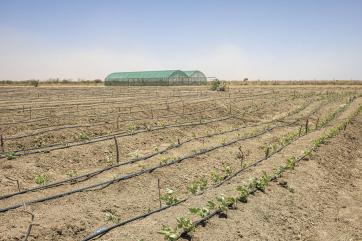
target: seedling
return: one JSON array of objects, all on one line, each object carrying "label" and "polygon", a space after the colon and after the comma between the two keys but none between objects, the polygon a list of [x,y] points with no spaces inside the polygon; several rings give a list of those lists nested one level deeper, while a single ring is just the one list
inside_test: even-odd
[{"label": "seedling", "polygon": [[161,195],[161,200],[165,202],[168,206],[176,204],[178,201],[178,199],[175,194],[175,191],[169,188],[166,188],[166,193],[163,195]]},{"label": "seedling", "polygon": [[129,153],[128,152],[128,156],[129,156],[135,159],[139,157],[140,156],[140,152],[138,149],[133,151]]},{"label": "seedling", "polygon": [[79,135],[79,139],[83,141],[89,140],[90,139],[88,135],[84,132],[81,132]]},{"label": "seedling", "polygon": [[203,208],[189,208],[189,210],[191,213],[196,215],[202,218],[203,218],[209,215],[210,213],[210,209],[206,207],[201,207]]},{"label": "seedling", "polygon": [[195,195],[196,194],[202,192],[205,188],[206,190],[207,184],[207,180],[205,178],[201,178],[201,179],[194,181],[187,187],[187,189],[190,193]]},{"label": "seedling", "polygon": [[265,191],[265,187],[266,187],[270,180],[270,178],[265,171],[263,171],[263,175],[257,180],[256,184],[256,188],[259,190],[263,192]]},{"label": "seedling", "polygon": [[75,176],[77,176],[77,172],[75,170],[71,170],[67,172],[66,175],[71,178]]},{"label": "seedling", "polygon": [[130,123],[128,126],[128,133],[132,135],[133,135],[138,128],[138,126],[134,123]]},{"label": "seedling", "polygon": [[249,194],[249,192],[247,188],[248,187],[243,186],[239,186],[238,185],[237,190],[239,193],[238,200],[241,202],[245,203],[247,202],[247,198]]},{"label": "seedling", "polygon": [[159,233],[164,235],[165,240],[172,241],[174,241],[178,239],[179,233],[178,234],[177,229],[173,229],[170,227],[166,225],[162,225],[161,231],[159,231]]},{"label": "seedling", "polygon": [[286,164],[287,169],[292,169],[292,171],[295,167],[296,161],[295,157],[291,157],[287,159]]},{"label": "seedling", "polygon": [[4,156],[8,159],[6,160],[12,160],[16,158],[16,156],[15,152],[8,152],[4,154],[6,155]]},{"label": "seedling", "polygon": [[109,221],[113,222],[114,223],[118,223],[119,221],[119,217],[118,217],[110,212],[108,212],[104,215],[106,216],[106,220]]},{"label": "seedling", "polygon": [[214,183],[218,183],[224,179],[219,174],[215,172],[211,172],[211,177]]},{"label": "seedling", "polygon": [[225,174],[224,178],[230,176],[232,174],[232,170],[231,166],[225,163],[222,163],[222,168],[223,168],[222,170],[224,174],[225,172]]},{"label": "seedling", "polygon": [[40,174],[36,176],[35,179],[35,183],[39,185],[45,185],[49,180],[48,181],[48,176],[45,174]]},{"label": "seedling", "polygon": [[160,164],[160,165],[164,165],[168,163],[169,159],[168,157],[161,157]]},{"label": "seedling", "polygon": [[192,233],[191,232],[195,231],[195,226],[189,218],[181,217],[176,219],[177,221],[177,228],[182,229],[184,229],[182,230],[188,233]]},{"label": "seedling", "polygon": [[235,208],[236,200],[234,197],[226,197],[226,198],[222,195],[216,198],[217,202],[217,205],[218,209],[224,213],[225,213],[229,210],[227,209]]}]

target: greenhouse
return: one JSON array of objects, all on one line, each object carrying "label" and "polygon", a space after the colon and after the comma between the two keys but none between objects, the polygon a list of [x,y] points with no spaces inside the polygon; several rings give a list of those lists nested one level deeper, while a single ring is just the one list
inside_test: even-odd
[{"label": "greenhouse", "polygon": [[127,72],[119,72],[113,73],[109,75],[105,78],[105,85],[110,86],[116,85],[127,86],[135,86],[158,85],[185,85],[206,84],[206,76],[202,72],[198,71],[192,71],[170,70],[165,70],[161,71],[149,71]]},{"label": "greenhouse", "polygon": [[207,77],[202,72],[197,70],[192,70],[194,71],[184,71],[189,78],[189,80],[191,83],[202,84],[206,84],[207,80]]}]

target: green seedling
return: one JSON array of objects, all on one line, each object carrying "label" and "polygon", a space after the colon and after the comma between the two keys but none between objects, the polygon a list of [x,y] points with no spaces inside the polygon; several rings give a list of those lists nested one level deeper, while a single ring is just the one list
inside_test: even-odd
[{"label": "green seedling", "polygon": [[161,195],[161,200],[165,202],[165,204],[169,206],[172,205],[176,204],[178,202],[178,198],[176,196],[175,191],[169,188],[166,188],[166,190],[165,194]]},{"label": "green seedling", "polygon": [[71,170],[67,172],[66,175],[71,178],[77,176],[77,172],[75,170]]},{"label": "green seedling", "polygon": [[176,219],[177,221],[177,228],[181,229],[186,232],[189,233],[193,233],[191,232],[195,231],[195,226],[191,220],[185,217],[181,217]]},{"label": "green seedling", "polygon": [[119,223],[119,217],[118,217],[110,212],[107,212],[105,215],[106,220],[109,221],[110,221],[114,223]]},{"label": "green seedling", "polygon": [[222,170],[225,175],[224,177],[227,177],[231,175],[232,174],[232,170],[231,166],[225,163],[222,163]]},{"label": "green seedling", "polygon": [[200,217],[203,218],[209,215],[210,213],[210,209],[206,207],[201,207],[203,208],[189,208],[190,213],[191,213]]},{"label": "green seedling", "polygon": [[127,129],[129,134],[133,135],[135,132],[136,130],[137,132],[138,127],[135,123],[131,123],[128,125],[128,129]]},{"label": "green seedling", "polygon": [[245,203],[247,202],[247,198],[249,194],[248,188],[244,186],[238,186],[237,188],[238,194],[239,192],[238,199],[239,201]]},{"label": "green seedling", "polygon": [[45,174],[40,174],[36,176],[35,179],[35,183],[39,185],[45,185],[49,180],[47,175]]},{"label": "green seedling", "polygon": [[291,157],[287,159],[286,164],[286,168],[288,169],[292,169],[292,171],[295,167],[296,162],[296,158],[295,157]]},{"label": "green seedling", "polygon": [[217,173],[215,172],[211,172],[211,178],[214,183],[218,183],[223,180],[223,177]]},{"label": "green seedling", "polygon": [[265,171],[263,171],[263,175],[257,180],[256,184],[256,188],[261,191],[264,192],[265,190],[265,188],[268,184],[270,180],[270,178]]},{"label": "green seedling", "polygon": [[201,178],[201,179],[194,181],[187,187],[187,189],[190,193],[195,195],[196,194],[200,193],[201,192],[205,189],[206,189],[207,185],[207,180],[205,178]]},{"label": "green seedling", "polygon": [[4,154],[6,155],[4,156],[8,159],[6,160],[12,160],[16,158],[16,156],[15,152],[8,152]]},{"label": "green seedling", "polygon": [[86,133],[82,132],[79,134],[79,139],[83,141],[89,140],[90,139],[88,135]]},{"label": "green seedling", "polygon": [[168,241],[174,241],[178,239],[179,235],[179,232],[178,234],[177,229],[173,229],[170,227],[166,225],[162,225],[161,231],[157,232],[164,235],[164,239]]},{"label": "green seedling", "polygon": [[140,154],[140,152],[138,149],[133,151],[129,153],[128,152],[128,156],[129,156],[134,159],[139,158]]},{"label": "green seedling", "polygon": [[217,207],[221,212],[225,213],[229,210],[227,209],[235,208],[236,203],[236,199],[233,197],[226,197],[226,198],[222,195],[216,198],[217,202]]}]

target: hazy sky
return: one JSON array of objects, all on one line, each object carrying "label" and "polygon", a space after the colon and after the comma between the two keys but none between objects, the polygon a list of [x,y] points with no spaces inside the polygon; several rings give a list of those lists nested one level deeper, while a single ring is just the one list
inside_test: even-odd
[{"label": "hazy sky", "polygon": [[303,79],[362,79],[362,0],[340,0],[257,0],[253,1],[211,0],[123,0],[61,0],[57,1],[45,0],[0,0],[0,79],[11,79],[84,78],[89,79],[104,78],[109,72],[141,70],[176,69],[199,69],[205,72],[207,76],[215,76],[224,79]]}]

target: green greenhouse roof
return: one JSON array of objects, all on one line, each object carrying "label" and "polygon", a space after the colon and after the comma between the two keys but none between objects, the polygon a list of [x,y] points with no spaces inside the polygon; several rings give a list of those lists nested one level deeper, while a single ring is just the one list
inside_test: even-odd
[{"label": "green greenhouse roof", "polygon": [[190,76],[189,77],[196,72],[200,72],[196,70],[191,70],[193,71],[182,71],[188,75],[186,76]]},{"label": "green greenhouse roof", "polygon": [[174,74],[179,74],[185,76],[186,76],[185,73],[179,70],[163,70],[161,71],[147,71],[127,72],[118,72],[110,74],[107,78],[107,79],[111,79],[115,78],[120,79],[124,79],[151,78],[168,78]]}]

